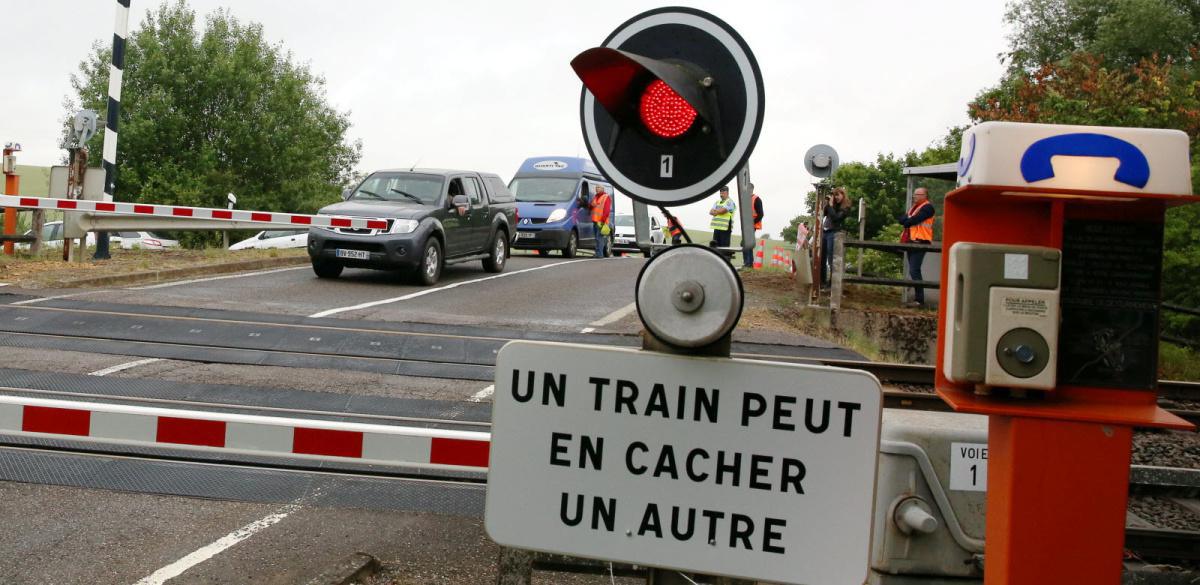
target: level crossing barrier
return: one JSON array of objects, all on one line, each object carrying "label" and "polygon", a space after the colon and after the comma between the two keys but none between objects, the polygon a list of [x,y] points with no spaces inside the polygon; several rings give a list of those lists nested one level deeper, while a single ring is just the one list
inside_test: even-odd
[{"label": "level crossing barrier", "polygon": [[0,396],[0,434],[76,440],[100,443],[295,458],[314,460],[349,461],[367,464],[487,472],[491,434],[486,432],[411,427],[171,409],[14,396]]},{"label": "level crossing barrier", "polygon": [[165,205],[33,197],[14,195],[0,195],[0,208],[36,209],[132,216],[146,216],[253,223],[315,227],[363,229],[389,229],[388,221],[384,219],[323,215],[299,214]]}]

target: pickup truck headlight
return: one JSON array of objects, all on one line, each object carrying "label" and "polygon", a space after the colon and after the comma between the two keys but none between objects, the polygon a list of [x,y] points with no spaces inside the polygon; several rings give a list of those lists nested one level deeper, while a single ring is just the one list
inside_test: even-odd
[{"label": "pickup truck headlight", "polygon": [[554,210],[547,218],[547,223],[552,223],[560,221],[565,219],[567,213],[565,209],[560,208]]},{"label": "pickup truck headlight", "polygon": [[389,233],[396,234],[406,234],[414,232],[420,223],[417,220],[407,219],[395,219],[393,223],[392,227]]}]

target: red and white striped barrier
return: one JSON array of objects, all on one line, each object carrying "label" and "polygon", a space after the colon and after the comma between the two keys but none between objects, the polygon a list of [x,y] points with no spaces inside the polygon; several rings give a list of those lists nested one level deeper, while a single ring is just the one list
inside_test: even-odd
[{"label": "red and white striped barrier", "polygon": [[143,204],[0,195],[0,208],[44,209],[62,211],[70,211],[139,216],[150,216],[281,224],[318,227],[368,229],[388,229],[387,221],[382,219],[266,212],[148,204]]},{"label": "red and white striped barrier", "polygon": [[380,465],[486,471],[489,457],[490,433],[260,416],[7,396],[0,396],[0,434],[61,438],[111,444],[165,447],[306,459],[346,461]]},{"label": "red and white striped barrier", "polygon": [[753,269],[761,269],[763,266],[763,259],[766,246],[766,239],[761,239],[757,242],[754,253]]}]

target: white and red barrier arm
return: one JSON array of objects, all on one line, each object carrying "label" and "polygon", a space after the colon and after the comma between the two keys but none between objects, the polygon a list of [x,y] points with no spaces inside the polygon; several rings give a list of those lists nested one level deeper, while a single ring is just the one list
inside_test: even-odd
[{"label": "white and red barrier arm", "polygon": [[0,195],[0,208],[41,209],[135,216],[150,216],[294,225],[317,227],[369,229],[388,229],[387,220],[381,219],[337,216],[297,214],[164,205],[32,197]]},{"label": "white and red barrier arm", "polygon": [[395,466],[487,471],[491,433],[250,415],[9,396],[0,396],[0,435],[61,438],[107,444],[173,448],[314,460],[331,460]]}]

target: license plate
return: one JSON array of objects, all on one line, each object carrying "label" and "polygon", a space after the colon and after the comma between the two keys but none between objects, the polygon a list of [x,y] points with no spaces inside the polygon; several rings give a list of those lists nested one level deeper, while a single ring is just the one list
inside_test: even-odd
[{"label": "license plate", "polygon": [[370,252],[359,250],[336,249],[335,254],[336,257],[341,258],[368,260],[370,259]]},{"label": "license plate", "polygon": [[534,232],[522,231],[518,231],[517,238],[520,239],[532,239],[536,237],[536,235]]}]

